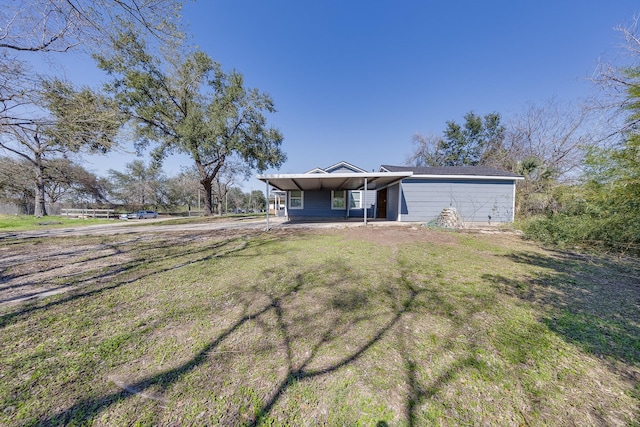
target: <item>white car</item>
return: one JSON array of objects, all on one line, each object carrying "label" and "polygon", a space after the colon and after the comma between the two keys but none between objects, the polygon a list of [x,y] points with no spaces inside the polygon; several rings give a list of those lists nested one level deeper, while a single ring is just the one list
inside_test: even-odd
[{"label": "white car", "polygon": [[147,219],[151,218],[153,219],[158,217],[158,213],[154,211],[143,210],[133,213],[124,213],[119,215],[119,219],[121,220],[136,219]]},{"label": "white car", "polygon": [[142,210],[135,213],[135,218],[140,219],[154,219],[158,217],[158,213],[155,211],[146,210]]}]

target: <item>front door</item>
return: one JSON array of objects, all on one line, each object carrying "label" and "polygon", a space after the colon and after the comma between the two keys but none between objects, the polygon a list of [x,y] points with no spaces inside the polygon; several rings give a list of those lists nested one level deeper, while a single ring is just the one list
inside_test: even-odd
[{"label": "front door", "polygon": [[387,219],[387,188],[384,189],[377,191],[377,211],[376,218]]}]

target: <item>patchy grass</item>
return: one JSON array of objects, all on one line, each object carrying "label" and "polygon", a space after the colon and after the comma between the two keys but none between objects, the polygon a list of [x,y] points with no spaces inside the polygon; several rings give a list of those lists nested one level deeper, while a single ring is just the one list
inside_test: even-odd
[{"label": "patchy grass", "polygon": [[[207,216],[179,217],[163,220],[163,225],[174,225],[202,223],[211,223],[235,221],[241,222],[242,221],[246,221],[264,219],[267,215],[263,213],[252,213],[250,214],[227,214],[220,216]],[[152,223],[137,222],[137,225],[155,225]]]},{"label": "patchy grass", "polygon": [[[0,425],[528,425],[638,425],[640,398],[640,262],[630,259],[600,258],[548,251],[510,236],[461,234],[423,229],[366,227],[337,230],[152,235],[0,241],[0,260]],[[17,304],[10,301],[20,292],[34,295],[31,304]],[[37,300],[40,292],[67,286],[67,292]]]},{"label": "patchy grass", "polygon": [[66,227],[70,226],[89,225],[101,224],[113,222],[114,220],[89,218],[85,219],[72,218],[60,216],[53,216],[39,217],[24,215],[6,215],[0,214],[0,232],[12,231],[38,230],[42,229]]}]

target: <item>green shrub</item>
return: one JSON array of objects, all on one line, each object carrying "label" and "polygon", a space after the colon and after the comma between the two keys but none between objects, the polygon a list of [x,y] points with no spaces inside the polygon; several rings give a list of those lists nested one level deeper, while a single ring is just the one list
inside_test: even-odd
[{"label": "green shrub", "polygon": [[580,214],[557,213],[553,215],[533,217],[525,220],[521,223],[525,238],[536,240],[548,245],[554,245],[561,248],[570,247],[578,247],[628,253],[640,256],[640,224],[636,216],[630,213],[604,212],[594,212],[595,210],[590,209]]}]

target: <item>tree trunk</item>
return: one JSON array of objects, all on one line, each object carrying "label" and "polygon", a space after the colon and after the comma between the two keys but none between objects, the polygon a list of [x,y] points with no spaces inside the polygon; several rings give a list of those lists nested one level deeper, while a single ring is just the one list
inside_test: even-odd
[{"label": "tree trunk", "polygon": [[202,180],[201,183],[203,187],[204,193],[204,216],[213,216],[212,188],[212,182],[211,178],[206,180]]},{"label": "tree trunk", "polygon": [[42,159],[37,155],[36,162],[37,160],[36,175],[36,188],[35,201],[34,216],[38,217],[47,216],[45,201],[45,190],[44,167],[42,164]]},{"label": "tree trunk", "polygon": [[212,216],[214,212],[213,195],[213,182],[224,163],[224,158],[221,158],[215,166],[212,171],[208,173],[206,167],[196,158],[196,166],[201,179],[200,182],[204,191],[204,216]]}]

